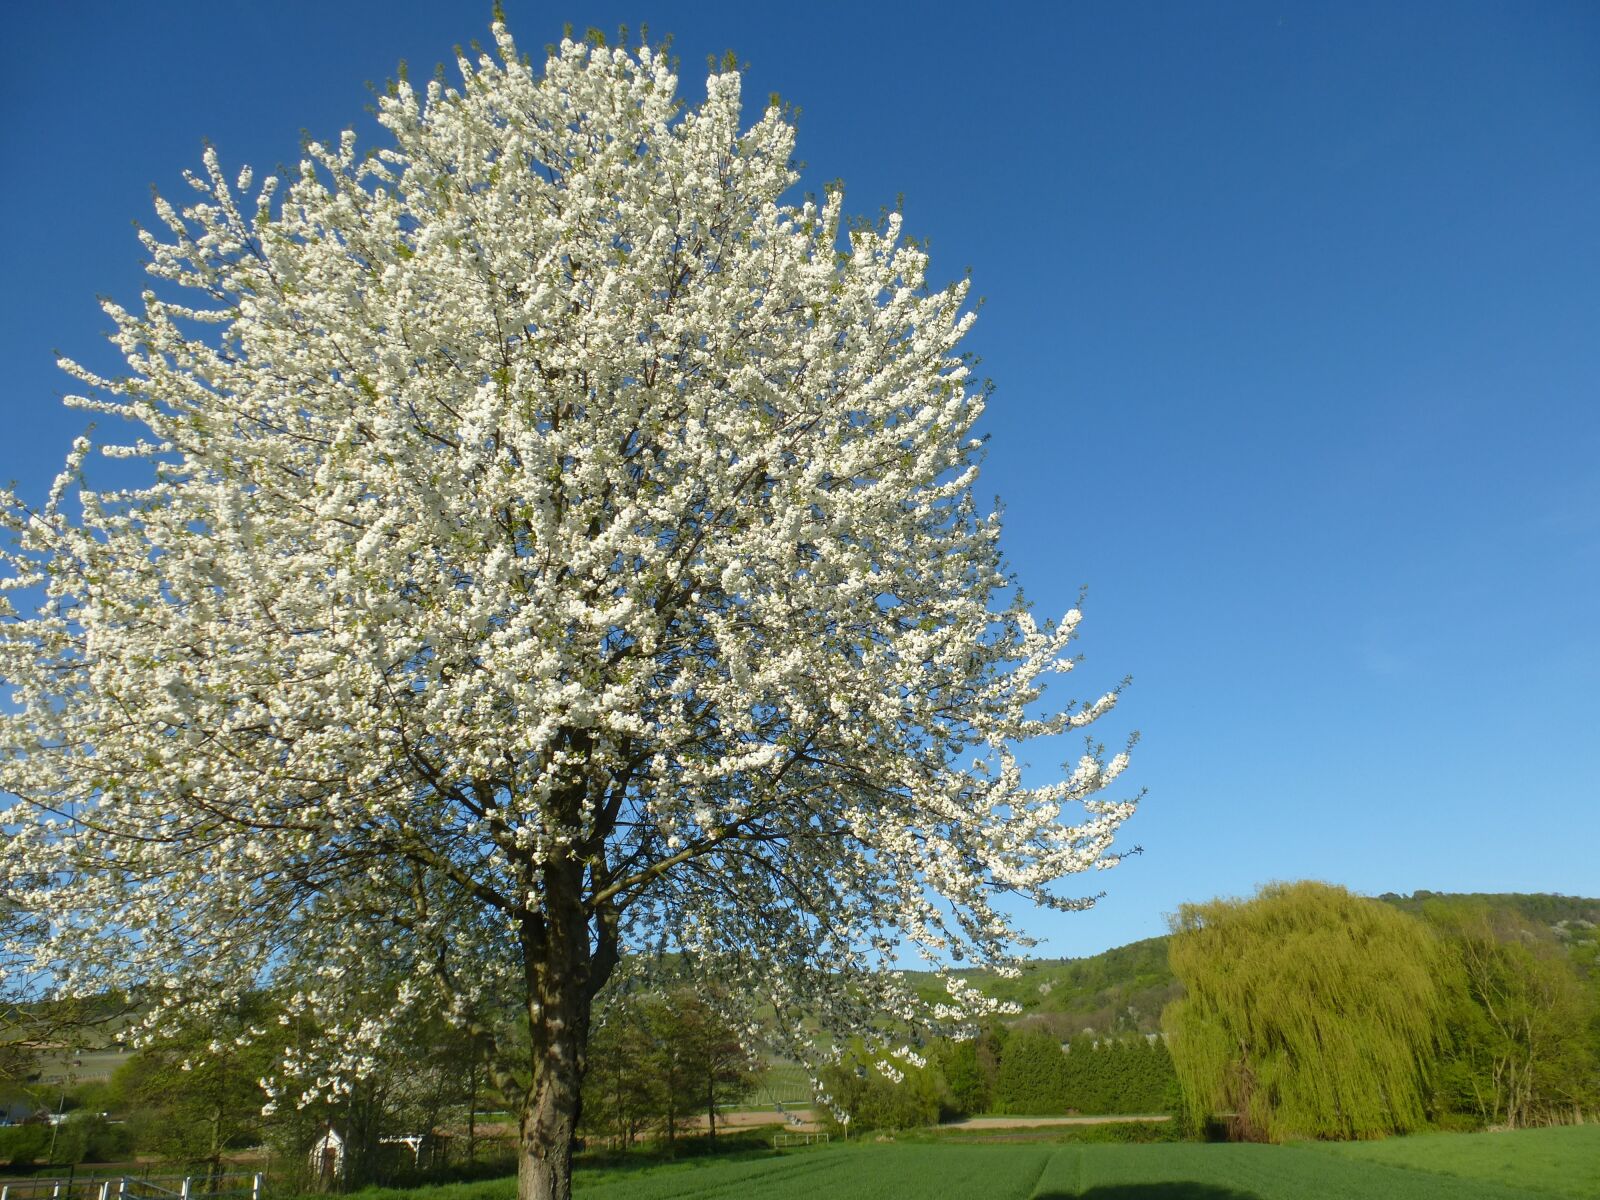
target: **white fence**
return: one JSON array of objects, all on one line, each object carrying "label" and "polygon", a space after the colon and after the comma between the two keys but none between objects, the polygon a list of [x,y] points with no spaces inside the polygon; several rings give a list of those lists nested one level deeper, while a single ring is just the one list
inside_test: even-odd
[{"label": "white fence", "polygon": [[774,1135],[773,1142],[774,1148],[782,1148],[786,1146],[809,1145],[816,1143],[825,1143],[829,1141],[829,1134],[825,1131],[802,1133],[781,1133]]},{"label": "white fence", "polygon": [[148,1177],[127,1175],[104,1177],[70,1175],[62,1178],[32,1178],[0,1182],[0,1200],[198,1200],[202,1197],[262,1200],[263,1176],[259,1173],[192,1176],[166,1176]]}]

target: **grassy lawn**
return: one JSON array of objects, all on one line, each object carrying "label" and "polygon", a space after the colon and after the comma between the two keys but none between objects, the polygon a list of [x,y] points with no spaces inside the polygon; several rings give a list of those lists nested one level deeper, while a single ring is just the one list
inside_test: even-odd
[{"label": "grassy lawn", "polygon": [[1319,1150],[1348,1159],[1534,1188],[1559,1195],[1584,1198],[1600,1196],[1600,1126],[1558,1127],[1472,1135],[1426,1134],[1375,1142],[1318,1145]]},{"label": "grassy lawn", "polygon": [[[1600,1126],[1494,1134],[1431,1135],[1364,1144],[1271,1146],[1174,1143],[1144,1145],[875,1143],[825,1146],[783,1153],[580,1171],[574,1188],[580,1200],[1010,1200],[1557,1200],[1600,1200]],[[358,1192],[360,1200],[512,1200],[514,1181],[497,1180],[403,1192]]]},{"label": "grassy lawn", "polygon": [[580,1179],[576,1192],[583,1200],[744,1200],[818,1200],[874,1200],[895,1197],[971,1197],[993,1200],[1027,1197],[1054,1152],[1050,1147],[1016,1148],[870,1145],[815,1150],[728,1165],[708,1164],[686,1168],[657,1168],[626,1178],[607,1180]]},{"label": "grassy lawn", "polygon": [[1493,1182],[1473,1181],[1398,1167],[1321,1155],[1316,1149],[1294,1146],[1172,1144],[1143,1146],[1088,1146],[1058,1151],[1032,1195],[1039,1200],[1180,1200],[1377,1200],[1533,1200],[1536,1196],[1548,1200],[1551,1193]]}]

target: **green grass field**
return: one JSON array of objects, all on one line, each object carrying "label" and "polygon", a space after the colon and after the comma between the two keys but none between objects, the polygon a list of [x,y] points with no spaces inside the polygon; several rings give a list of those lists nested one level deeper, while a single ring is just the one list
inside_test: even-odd
[{"label": "green grass field", "polygon": [[[1375,1143],[1274,1146],[1177,1143],[1143,1145],[1026,1143],[949,1145],[935,1142],[834,1145],[767,1156],[694,1160],[663,1166],[579,1171],[574,1191],[583,1200],[1349,1200],[1600,1200],[1600,1126],[1485,1134],[1427,1135]],[[511,1200],[514,1186],[508,1179],[403,1192],[357,1193],[361,1200]]]},{"label": "green grass field", "polygon": [[[1385,1143],[1382,1158],[1315,1146],[1199,1145],[872,1145],[828,1148],[768,1160],[658,1168],[626,1177],[580,1179],[581,1200],[690,1200],[749,1197],[753,1200],[921,1200],[928,1197],[982,1200],[1476,1200],[1548,1200],[1552,1197],[1600,1197],[1600,1181],[1582,1179],[1600,1160],[1600,1127],[1577,1130],[1553,1156],[1548,1139],[1515,1135],[1452,1135],[1451,1142],[1473,1151],[1450,1157],[1428,1138],[1418,1154],[1406,1155],[1404,1142]],[[1484,1146],[1480,1137],[1499,1139]]]},{"label": "green grass field", "polygon": [[1325,1152],[1354,1160],[1444,1174],[1468,1179],[1492,1181],[1564,1196],[1587,1198],[1600,1196],[1600,1126],[1558,1127],[1472,1135],[1430,1134],[1375,1142],[1332,1144],[1317,1147]]}]

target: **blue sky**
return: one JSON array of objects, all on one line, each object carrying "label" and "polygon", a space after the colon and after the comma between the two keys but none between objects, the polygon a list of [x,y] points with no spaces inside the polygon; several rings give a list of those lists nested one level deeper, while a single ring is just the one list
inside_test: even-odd
[{"label": "blue sky", "polygon": [[[1600,8],[1585,4],[813,5],[505,3],[514,33],[535,54],[570,23],[672,32],[687,96],[702,95],[705,56],[732,47],[746,63],[751,116],[770,91],[798,104],[806,187],[843,179],[849,210],[872,215],[903,193],[907,230],[930,241],[936,277],[970,271],[986,303],[970,343],[998,388],[985,426],[994,438],[981,489],[1005,500],[1011,563],[1043,613],[1063,612],[1087,584],[1082,691],[1135,676],[1107,740],[1143,731],[1129,780],[1150,793],[1125,838],[1145,854],[1085,884],[1109,893],[1093,913],[1028,919],[1049,954],[1082,954],[1159,932],[1175,906],[1279,878],[1322,877],[1362,890],[1600,890],[1600,169]],[[0,39],[0,229],[4,228],[0,474],[39,498],[84,419],[61,408],[52,349],[106,364],[97,294],[133,301],[144,283],[131,221],[150,221],[149,184],[175,199],[208,138],[231,167],[295,161],[302,129],[325,138],[352,124],[370,141],[367,88],[407,58],[418,75],[488,29],[488,2],[117,3],[16,6]]]}]

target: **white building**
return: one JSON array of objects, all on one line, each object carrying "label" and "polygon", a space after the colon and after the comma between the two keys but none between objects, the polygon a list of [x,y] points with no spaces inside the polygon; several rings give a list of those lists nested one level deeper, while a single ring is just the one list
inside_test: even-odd
[{"label": "white building", "polygon": [[342,1178],[343,1174],[345,1154],[345,1142],[341,1135],[330,1126],[324,1134],[312,1145],[309,1156],[309,1164],[313,1174],[323,1181],[331,1181]]}]

